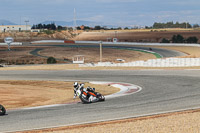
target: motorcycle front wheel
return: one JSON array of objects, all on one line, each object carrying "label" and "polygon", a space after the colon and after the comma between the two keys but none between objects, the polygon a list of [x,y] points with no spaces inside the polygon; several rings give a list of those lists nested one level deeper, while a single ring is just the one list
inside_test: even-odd
[{"label": "motorcycle front wheel", "polygon": [[5,106],[0,105],[0,116],[3,115],[5,115],[6,111],[7,110],[3,107]]}]

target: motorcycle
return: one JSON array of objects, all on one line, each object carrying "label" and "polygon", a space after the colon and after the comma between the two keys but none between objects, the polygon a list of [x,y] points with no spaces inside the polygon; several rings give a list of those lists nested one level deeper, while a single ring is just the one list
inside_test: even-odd
[{"label": "motorcycle", "polygon": [[6,113],[6,110],[4,106],[0,104],[0,116],[3,115],[7,114]]},{"label": "motorcycle", "polygon": [[101,94],[98,92],[92,92],[88,91],[88,95],[85,91],[81,90],[77,90],[76,93],[78,97],[79,97],[83,104],[84,103],[91,103],[105,101],[105,97]]}]

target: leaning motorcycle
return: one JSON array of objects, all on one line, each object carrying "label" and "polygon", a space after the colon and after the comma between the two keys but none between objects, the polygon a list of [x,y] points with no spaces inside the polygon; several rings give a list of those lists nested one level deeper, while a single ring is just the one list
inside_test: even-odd
[{"label": "leaning motorcycle", "polygon": [[105,97],[101,94],[97,92],[93,92],[93,94],[91,98],[91,99],[86,98],[88,97],[88,94],[83,91],[79,90],[78,90],[76,91],[77,95],[83,103],[91,103],[105,101]]},{"label": "leaning motorcycle", "polygon": [[4,106],[0,104],[0,115],[5,115],[6,114],[6,110]]}]

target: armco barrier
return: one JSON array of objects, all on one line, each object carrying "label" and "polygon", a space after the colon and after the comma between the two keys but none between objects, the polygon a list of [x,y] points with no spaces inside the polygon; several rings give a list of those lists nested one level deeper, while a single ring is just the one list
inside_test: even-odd
[{"label": "armco barrier", "polygon": [[[111,44],[116,45],[114,44],[127,45],[139,45],[143,46],[141,45],[156,46],[191,46],[200,47],[200,44],[193,44],[177,43],[145,43],[129,42],[110,42],[96,41],[72,41],[72,43],[87,44],[100,44],[100,42],[102,42],[102,44]],[[39,41],[34,41],[30,43],[63,43],[66,41],[62,40],[41,40]]]},{"label": "armco barrier", "polygon": [[34,41],[30,43],[64,43],[64,40],[42,40],[38,41]]},{"label": "armco barrier", "polygon": [[[21,45],[22,45],[22,42],[14,42],[9,45]],[[0,43],[0,45],[8,45],[7,43]]]},{"label": "armco barrier", "polygon": [[200,66],[200,58],[167,58],[165,59],[152,59],[145,61],[138,61],[126,63],[118,63],[104,62],[100,62],[96,64],[90,64],[92,63],[85,64],[81,64],[78,66],[83,67],[95,67],[99,66],[104,67],[124,67],[122,66],[129,67],[185,67],[196,66]]}]

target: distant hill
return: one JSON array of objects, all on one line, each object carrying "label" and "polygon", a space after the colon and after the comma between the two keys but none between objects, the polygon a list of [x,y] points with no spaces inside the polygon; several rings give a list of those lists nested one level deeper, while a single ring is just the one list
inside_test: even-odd
[{"label": "distant hill", "polygon": [[7,20],[1,19],[0,20],[0,25],[18,25],[14,23]]},{"label": "distant hill", "polygon": [[[74,26],[74,21],[67,21],[69,22],[65,21],[45,21],[41,23],[44,24],[48,24],[55,23],[57,25],[63,26],[67,26],[71,27]],[[86,25],[86,26],[90,26],[103,25],[100,23],[88,21],[78,20],[76,21],[77,25],[77,26]]]},{"label": "distant hill", "polygon": [[[101,22],[97,22],[87,21],[81,20],[77,20],[77,26],[79,26],[83,25],[92,27],[97,26],[106,26],[110,28],[114,27],[118,27],[119,26],[109,25],[105,24]],[[55,23],[57,25],[64,26],[73,27],[74,25],[74,21],[43,21],[45,22],[41,22],[41,24],[48,24]],[[1,19],[0,20],[0,25],[19,25],[17,24],[7,20]]]}]

